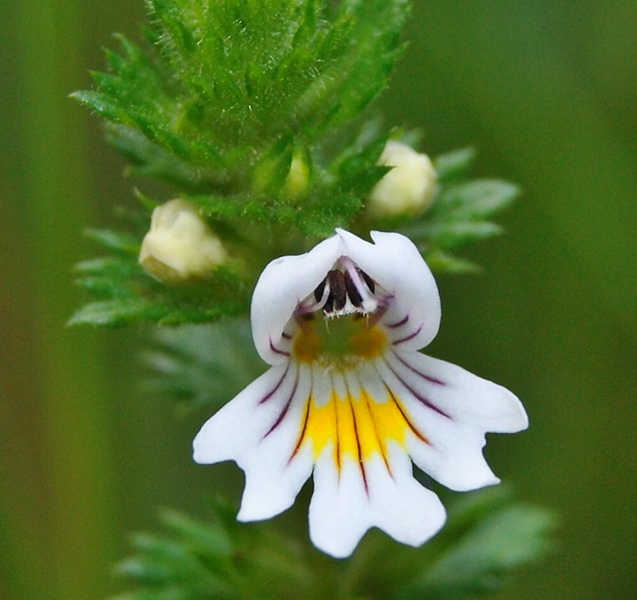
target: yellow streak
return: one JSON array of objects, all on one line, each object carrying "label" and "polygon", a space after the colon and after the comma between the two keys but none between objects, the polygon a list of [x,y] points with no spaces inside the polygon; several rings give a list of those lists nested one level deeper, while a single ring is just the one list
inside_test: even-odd
[{"label": "yellow streak", "polygon": [[[425,441],[413,428],[397,398],[388,389],[386,401],[377,403],[363,388],[356,397],[348,392],[342,397],[333,389],[327,402],[322,406],[317,406],[311,394],[307,401],[306,413],[293,456],[303,445],[310,444],[315,461],[327,447],[331,447],[335,466],[339,472],[345,458],[349,457],[357,462],[363,462],[377,454],[383,459],[389,471],[388,445],[391,440],[404,448],[407,430],[411,431]],[[358,315],[326,321],[319,319],[307,319],[301,322],[292,342],[292,357],[300,362],[319,364],[321,369],[331,372],[337,377],[344,377],[344,371],[354,370],[361,361],[372,360],[383,353],[388,343],[387,336],[377,325],[370,326],[367,319]]]},{"label": "yellow streak", "polygon": [[406,433],[410,427],[396,399],[389,394],[386,402],[379,403],[374,401],[366,391],[362,390],[360,396],[355,397],[348,393],[342,398],[332,391],[329,399],[324,406],[318,407],[311,396],[308,400],[308,413],[304,429],[301,433],[297,449],[306,443],[311,443],[315,461],[327,446],[331,446],[335,467],[340,470],[344,458],[348,456],[356,461],[365,461],[378,454],[388,466],[387,451],[388,443],[392,440],[404,448]]}]

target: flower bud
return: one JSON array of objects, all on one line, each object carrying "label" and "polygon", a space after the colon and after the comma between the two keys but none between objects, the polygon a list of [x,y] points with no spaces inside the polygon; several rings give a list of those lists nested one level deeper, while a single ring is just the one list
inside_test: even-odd
[{"label": "flower bud", "polygon": [[299,153],[295,153],[292,159],[289,171],[285,181],[283,191],[286,196],[290,198],[295,199],[303,195],[306,191],[308,187],[310,178],[310,168],[306,157]]},{"label": "flower bud", "polygon": [[174,199],[154,209],[152,214],[150,230],[145,236],[140,249],[139,262],[148,273],[157,279],[169,283],[174,283],[202,277],[208,274],[215,267],[227,261],[227,254],[222,243],[202,219],[194,205],[182,199]]},{"label": "flower bud", "polygon": [[368,212],[373,217],[389,217],[404,214],[414,215],[422,212],[427,206],[435,193],[437,185],[437,176],[432,163],[428,156],[417,152],[409,146],[403,143],[389,140],[386,144],[378,162],[379,165],[394,167],[375,185],[370,194],[368,204]]}]

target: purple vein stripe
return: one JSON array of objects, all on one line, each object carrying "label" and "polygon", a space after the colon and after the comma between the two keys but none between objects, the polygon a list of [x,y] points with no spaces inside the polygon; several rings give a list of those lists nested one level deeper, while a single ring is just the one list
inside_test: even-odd
[{"label": "purple vein stripe", "polygon": [[398,340],[393,341],[393,345],[397,345],[405,342],[410,340],[414,338],[419,334],[423,327],[423,323],[415,331],[407,336],[402,338]]},{"label": "purple vein stripe", "polygon": [[350,407],[357,447],[358,463],[364,486],[365,491],[368,498],[369,496],[369,488],[366,471],[362,455],[362,451],[358,429],[358,425],[356,419],[354,408],[350,398]]},{"label": "purple vein stripe", "polygon": [[269,392],[259,401],[259,405],[261,405],[268,401],[277,391],[280,387],[287,376],[289,369],[290,365],[288,364],[285,371],[282,376],[276,384],[274,388]]},{"label": "purple vein stripe", "polygon": [[407,362],[395,352],[392,353],[400,363],[405,367],[415,374],[429,382],[438,385],[445,386],[446,384],[445,382],[439,379],[432,377],[421,372]]},{"label": "purple vein stripe", "polygon": [[310,393],[306,400],[305,408],[305,412],[303,420],[303,424],[300,432],[298,438],[296,445],[288,460],[288,464],[290,464],[297,454],[301,447],[305,439],[309,417],[310,410],[311,410],[310,404],[312,401],[312,397]]},{"label": "purple vein stripe", "polygon": [[276,353],[281,355],[288,356],[290,355],[289,352],[284,351],[279,349],[275,347],[271,339],[270,340],[269,345],[271,350]]},{"label": "purple vein stripe", "polygon": [[402,319],[394,323],[386,325],[386,327],[391,328],[397,328],[407,323],[409,319],[409,314],[408,314]]},{"label": "purple vein stripe", "polygon": [[389,363],[385,358],[385,363],[388,367],[392,373],[398,380],[417,400],[430,409],[444,417],[452,420],[452,417],[441,409],[435,405],[429,400],[415,390],[404,381],[396,371]]},{"label": "purple vein stripe", "polygon": [[297,390],[299,377],[298,376],[298,371],[297,369],[294,385],[286,402],[286,403],[281,412],[273,424],[263,437],[263,439],[267,438],[281,423],[285,417],[289,409]]},{"label": "purple vein stripe", "polygon": [[386,389],[394,404],[397,409],[414,435],[424,443],[431,446],[430,442],[416,427],[412,422],[399,402],[394,394],[389,387],[385,384]]}]

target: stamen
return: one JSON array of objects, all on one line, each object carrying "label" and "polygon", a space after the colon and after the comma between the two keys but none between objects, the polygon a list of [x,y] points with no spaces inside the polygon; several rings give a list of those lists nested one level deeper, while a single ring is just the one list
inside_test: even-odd
[{"label": "stamen", "polygon": [[324,299],[324,295],[326,284],[326,279],[323,279],[319,284],[314,291],[314,297],[317,302],[320,303],[325,300]]},{"label": "stamen", "polygon": [[330,270],[327,276],[327,280],[330,286],[330,293],[328,299],[324,308],[324,312],[340,312],[345,308],[348,297],[345,279],[343,272],[338,270]]},{"label": "stamen", "polygon": [[344,274],[344,282],[351,304],[357,308],[361,308],[363,299],[356,285],[352,279],[350,272],[346,271]]},{"label": "stamen", "polygon": [[376,294],[377,290],[376,283],[349,258],[342,255],[335,264],[333,269],[329,270],[326,276],[316,287],[311,295],[298,305],[296,315],[304,315],[322,310],[324,316],[330,318],[339,317],[356,313],[367,316],[373,315],[383,308],[388,295],[381,291],[378,298]]},{"label": "stamen", "polygon": [[359,269],[356,270],[361,274],[362,277],[369,289],[372,294],[375,293],[375,284],[371,277],[366,273],[363,271]]},{"label": "stamen", "polygon": [[360,299],[357,305],[352,299],[352,304],[357,307],[362,309],[363,313],[370,313],[375,311],[378,306],[378,301],[374,298],[375,289],[375,285],[373,281],[365,272],[360,269],[347,257],[341,257],[340,261],[346,272],[346,281],[349,279],[352,288],[355,289],[355,293]]}]

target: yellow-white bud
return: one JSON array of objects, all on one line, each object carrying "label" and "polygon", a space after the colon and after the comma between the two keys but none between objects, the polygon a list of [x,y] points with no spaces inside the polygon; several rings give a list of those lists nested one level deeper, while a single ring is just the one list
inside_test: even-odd
[{"label": "yellow-white bud", "polygon": [[139,262],[148,273],[161,281],[174,283],[205,276],[216,266],[226,262],[227,254],[222,243],[200,216],[196,207],[183,199],[174,199],[154,209],[152,214],[150,230],[145,236],[140,249]]},{"label": "yellow-white bud", "polygon": [[373,217],[388,217],[403,214],[416,214],[422,212],[428,205],[436,190],[437,184],[436,172],[430,159],[427,155],[419,153],[409,146],[403,143],[389,140],[386,144],[378,162],[379,165],[393,167],[376,185],[371,191],[367,205],[368,213]]},{"label": "yellow-white bud", "polygon": [[306,157],[296,152],[292,159],[289,172],[285,181],[283,190],[285,195],[293,199],[297,198],[305,193],[308,187],[310,176],[310,170]]}]

